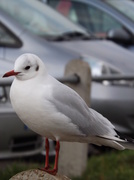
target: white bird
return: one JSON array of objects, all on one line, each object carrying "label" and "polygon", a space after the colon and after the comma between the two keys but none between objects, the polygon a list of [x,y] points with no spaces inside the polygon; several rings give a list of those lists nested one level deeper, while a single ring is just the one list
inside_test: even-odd
[{"label": "white bird", "polygon": [[[57,80],[48,74],[45,66],[43,62],[37,56],[33,54],[28,53],[20,56],[16,61],[14,66],[14,70],[9,72],[5,73],[3,77],[16,76],[11,86],[10,95],[11,102],[14,109],[21,120],[31,129],[42,136],[46,138],[46,157],[45,166],[42,170],[55,175],[58,169],[58,160],[60,145],[60,141],[80,142],[85,143],[90,143],[95,144],[99,146],[103,145],[108,146],[115,148],[119,150],[130,149],[134,149],[134,143],[133,139],[129,139],[120,137],[114,127],[110,122],[110,121],[94,110],[88,107],[82,98],[73,90],[67,86],[61,83]],[[49,166],[49,147],[48,138],[56,141],[56,151],[54,168],[51,170]]]}]

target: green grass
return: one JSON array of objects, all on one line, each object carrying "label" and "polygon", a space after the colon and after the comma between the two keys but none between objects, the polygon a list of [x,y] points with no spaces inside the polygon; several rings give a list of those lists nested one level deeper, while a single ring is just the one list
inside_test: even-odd
[{"label": "green grass", "polygon": [[134,151],[131,151],[127,150],[125,151],[115,151],[98,156],[92,156],[88,161],[87,167],[86,170],[81,178],[73,178],[73,180],[134,180]]},{"label": "green grass", "polygon": [[[86,170],[82,176],[83,177],[77,178],[73,178],[73,180],[134,180],[134,151],[127,150],[125,151],[114,151],[108,152],[104,154],[99,155],[90,157],[88,160],[88,162]],[[15,163],[10,163],[10,164],[6,166],[6,168],[0,170],[0,180],[7,180],[11,177],[19,172],[30,169],[41,167],[43,166],[42,164],[34,163],[14,162]]]}]

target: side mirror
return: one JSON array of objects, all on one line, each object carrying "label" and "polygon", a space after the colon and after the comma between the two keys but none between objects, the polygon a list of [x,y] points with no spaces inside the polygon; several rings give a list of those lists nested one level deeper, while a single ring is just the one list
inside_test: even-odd
[{"label": "side mirror", "polygon": [[123,43],[127,44],[130,44],[131,42],[131,36],[130,35],[125,29],[121,28],[122,29],[112,29],[108,31],[106,39],[107,38],[109,40],[111,40],[117,43],[120,43],[125,44]]}]

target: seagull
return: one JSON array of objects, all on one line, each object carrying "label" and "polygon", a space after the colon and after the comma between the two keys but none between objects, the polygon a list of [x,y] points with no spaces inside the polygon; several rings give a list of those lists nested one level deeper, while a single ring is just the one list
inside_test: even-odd
[{"label": "seagull", "polygon": [[[58,161],[60,146],[60,141],[76,142],[85,143],[91,143],[100,146],[108,146],[119,150],[130,149],[134,149],[134,140],[130,138],[126,138],[125,136],[121,136],[109,120],[96,111],[88,107],[84,100],[71,88],[63,84],[53,77],[47,73],[47,70],[44,63],[39,57],[35,55],[30,53],[20,55],[15,62],[14,69],[4,74],[3,77],[15,76],[10,91],[10,95],[11,103],[15,111],[24,124],[37,133],[42,136],[46,138],[45,141],[46,156],[45,163],[45,167],[40,169],[56,176],[58,169]],[[49,143],[48,138],[56,141],[55,151],[56,150],[54,167],[51,170],[49,163]]]}]

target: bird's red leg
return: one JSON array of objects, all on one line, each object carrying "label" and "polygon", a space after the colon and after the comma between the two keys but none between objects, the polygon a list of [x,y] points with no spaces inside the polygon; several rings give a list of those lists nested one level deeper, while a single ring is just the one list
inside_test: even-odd
[{"label": "bird's red leg", "polygon": [[53,170],[55,171],[55,175],[57,173],[58,169],[58,160],[59,156],[60,144],[58,140],[56,143],[56,149],[55,147],[56,152],[55,159],[54,169]]},{"label": "bird's red leg", "polygon": [[45,167],[43,168],[39,168],[40,170],[45,171],[49,169],[50,168],[49,161],[49,141],[47,137],[45,140],[45,148],[46,152],[45,163]]},{"label": "bird's red leg", "polygon": [[[56,149],[55,161],[54,168],[52,170],[47,168],[48,169],[45,168],[40,169],[50,174],[55,175],[56,175],[56,174],[58,170],[58,161],[59,155],[60,145],[59,141],[56,142],[56,146],[55,151]],[[47,165],[47,162],[44,164]],[[48,164],[48,166],[49,166],[49,165]]]},{"label": "bird's red leg", "polygon": [[50,168],[49,163],[49,142],[47,137],[45,140],[45,146],[46,152],[45,165],[45,169],[49,169]]}]

